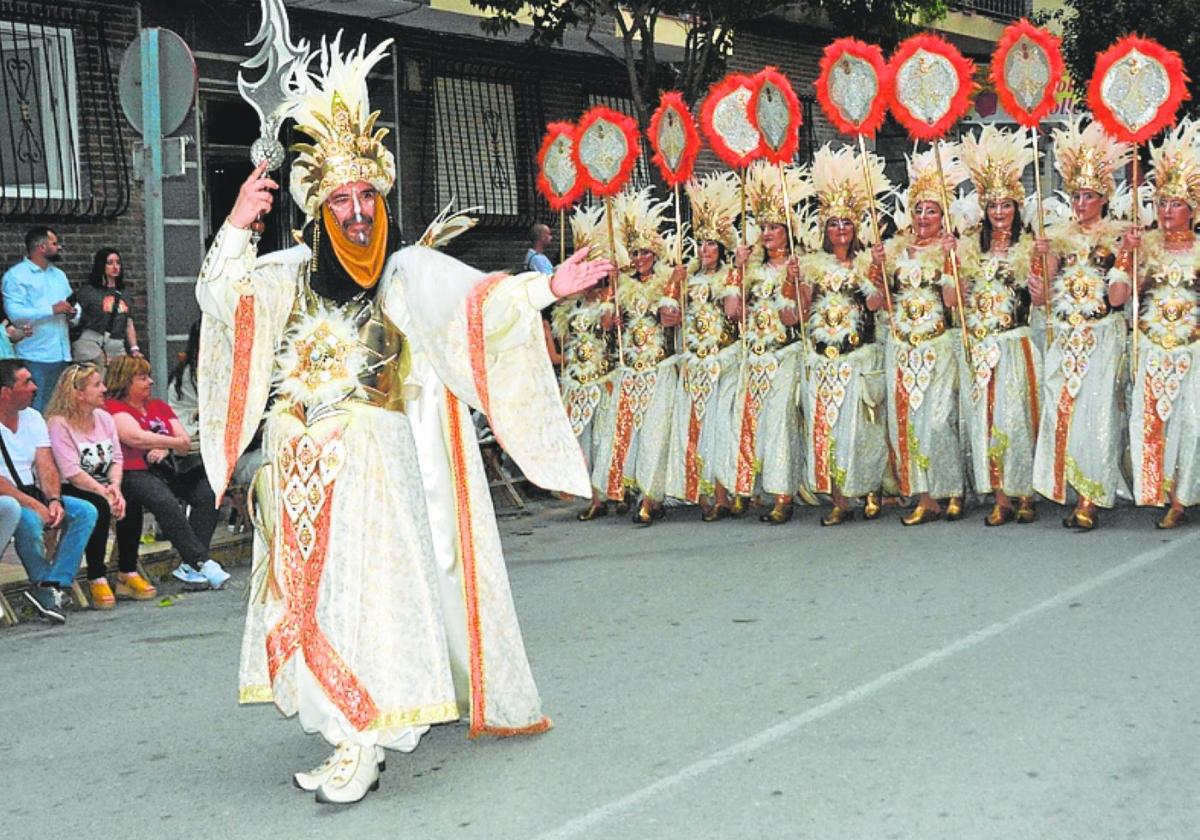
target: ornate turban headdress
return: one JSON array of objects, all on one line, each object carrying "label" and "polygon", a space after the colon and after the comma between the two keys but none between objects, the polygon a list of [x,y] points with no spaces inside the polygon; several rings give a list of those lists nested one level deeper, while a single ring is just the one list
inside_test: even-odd
[{"label": "ornate turban headdress", "polygon": [[[370,112],[366,80],[371,70],[386,54],[393,40],[385,40],[368,53],[365,35],[357,48],[341,54],[339,31],[330,44],[323,38],[320,48],[310,56],[295,96],[297,107],[295,115],[297,130],[311,138],[313,142],[293,144],[292,149],[297,155],[291,170],[290,193],[309,218],[315,218],[322,204],[331,192],[348,183],[364,181],[375,187],[381,195],[387,195],[394,183],[396,174],[393,154],[382,144],[388,130],[374,127],[380,111]],[[313,74],[311,65],[320,58],[320,75]]]},{"label": "ornate turban headdress", "polygon": [[1099,122],[1093,121],[1083,128],[1081,115],[1053,133],[1055,161],[1055,167],[1063,178],[1065,190],[1070,194],[1080,190],[1090,190],[1111,198],[1116,189],[1115,172],[1129,161],[1131,156],[1131,147],[1110,137]]},{"label": "ornate turban headdress", "polygon": [[968,171],[981,206],[1008,199],[1016,202],[1020,206],[1026,195],[1022,179],[1023,172],[1033,161],[1033,152],[1024,135],[1002,130],[988,124],[976,135],[967,133],[960,142],[961,159]]},{"label": "ornate turban headdress", "polygon": [[1151,171],[1149,176],[1154,186],[1156,199],[1182,199],[1194,210],[1200,207],[1200,150],[1196,147],[1200,138],[1200,122],[1184,118],[1177,127],[1167,133],[1159,144],[1150,146]]},{"label": "ornate turban headdress", "polygon": [[685,188],[691,207],[691,223],[693,235],[697,242],[709,240],[719,242],[729,250],[737,246],[738,232],[735,225],[741,200],[741,191],[736,175],[730,171],[706,175],[702,178],[694,178],[688,181]]},{"label": "ornate turban headdress", "polygon": [[942,170],[940,174],[935,153],[931,150],[906,156],[909,181],[907,201],[907,208],[911,214],[919,202],[932,201],[943,207],[943,212],[949,212],[949,207],[944,206],[944,196],[953,201],[957,187],[969,178],[969,174],[961,159],[961,153],[958,143],[942,142],[941,146]]},{"label": "ornate turban headdress", "polygon": [[885,161],[877,155],[867,153],[867,164],[871,172],[871,183],[876,195],[869,194],[865,183],[861,156],[849,145],[835,150],[827,143],[815,152],[812,168],[813,189],[818,201],[818,217],[822,226],[831,219],[842,218],[851,220],[861,229],[868,218],[873,201],[878,212],[883,212],[880,197],[892,188],[884,172]]}]

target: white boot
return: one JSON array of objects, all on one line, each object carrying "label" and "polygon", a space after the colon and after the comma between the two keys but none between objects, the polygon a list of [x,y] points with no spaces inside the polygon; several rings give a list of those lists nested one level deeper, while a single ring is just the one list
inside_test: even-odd
[{"label": "white boot", "polygon": [[[293,782],[296,787],[302,790],[312,792],[317,790],[333,773],[339,758],[339,752],[336,750],[318,766],[307,772],[298,772],[293,775]],[[379,772],[383,772],[386,768],[385,750],[377,745],[374,749]]]},{"label": "white boot", "polygon": [[316,792],[316,801],[323,803],[346,804],[359,802],[370,792],[379,788],[379,770],[375,748],[346,742],[338,745],[335,755],[335,763],[331,774],[321,783]]}]

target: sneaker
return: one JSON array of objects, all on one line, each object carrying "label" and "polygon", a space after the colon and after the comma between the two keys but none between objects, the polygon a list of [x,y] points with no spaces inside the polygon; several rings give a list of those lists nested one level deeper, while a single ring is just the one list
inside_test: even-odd
[{"label": "sneaker", "polygon": [[53,624],[65,624],[65,616],[54,593],[58,591],[47,587],[35,586],[25,591],[24,595],[41,617]]},{"label": "sneaker", "polygon": [[103,577],[89,581],[89,592],[92,608],[96,610],[110,610],[114,608],[116,599],[112,590],[106,578]]},{"label": "sneaker", "polygon": [[176,569],[171,572],[171,575],[183,583],[185,589],[192,590],[201,590],[210,588],[211,585],[208,578],[203,575],[192,566],[186,563],[181,563]]},{"label": "sneaker", "polygon": [[231,574],[227,572],[217,562],[210,558],[200,567],[199,572],[210,584],[212,589],[217,590],[221,589],[230,578]]},{"label": "sneaker", "polygon": [[151,600],[157,596],[157,589],[137,572],[119,573],[116,588],[116,597],[136,600]]}]

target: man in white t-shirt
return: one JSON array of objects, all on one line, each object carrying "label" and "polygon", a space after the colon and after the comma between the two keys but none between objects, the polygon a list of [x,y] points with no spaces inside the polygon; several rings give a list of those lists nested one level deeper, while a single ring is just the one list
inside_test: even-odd
[{"label": "man in white t-shirt", "polygon": [[[18,359],[0,359],[0,440],[4,444],[0,456],[0,496],[12,497],[21,505],[20,518],[14,536],[17,553],[24,566],[31,585],[25,596],[42,617],[58,625],[65,621],[66,590],[70,588],[78,571],[86,544],[96,523],[97,512],[89,502],[61,495],[61,478],[53,459],[47,426],[41,414],[30,406],[38,389],[26,364]],[[45,529],[57,529],[62,531],[54,560],[47,560],[43,537]]]}]

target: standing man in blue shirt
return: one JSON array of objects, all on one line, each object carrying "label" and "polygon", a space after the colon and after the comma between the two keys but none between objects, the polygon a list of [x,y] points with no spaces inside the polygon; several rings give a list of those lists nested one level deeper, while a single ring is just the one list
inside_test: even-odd
[{"label": "standing man in blue shirt", "polygon": [[553,264],[545,252],[552,240],[552,232],[548,225],[541,223],[535,223],[530,230],[530,239],[531,245],[526,254],[523,269],[527,271],[535,271],[549,275],[553,275]]},{"label": "standing man in blue shirt", "polygon": [[32,407],[41,412],[55,387],[59,376],[71,358],[68,324],[79,321],[81,310],[72,300],[73,294],[65,273],[55,265],[61,258],[62,245],[56,231],[43,226],[30,229],[25,236],[26,258],[5,272],[2,283],[4,309],[10,321],[18,328],[24,328],[27,335],[20,343],[18,351],[36,383],[37,391]]}]

